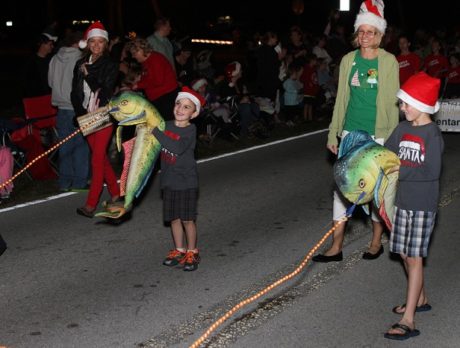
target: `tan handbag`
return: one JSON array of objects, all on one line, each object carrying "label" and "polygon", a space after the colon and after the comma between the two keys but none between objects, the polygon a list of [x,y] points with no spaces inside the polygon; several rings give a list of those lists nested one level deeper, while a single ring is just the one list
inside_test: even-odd
[{"label": "tan handbag", "polygon": [[84,136],[86,136],[99,130],[103,129],[112,125],[112,122],[110,118],[109,109],[107,105],[106,107],[102,107],[97,109],[93,112],[88,113],[84,115],[77,117],[77,121],[81,131]]}]

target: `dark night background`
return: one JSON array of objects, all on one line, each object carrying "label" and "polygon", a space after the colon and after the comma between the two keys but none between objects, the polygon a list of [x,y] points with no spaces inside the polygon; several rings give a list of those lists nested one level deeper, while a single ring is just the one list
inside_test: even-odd
[{"label": "dark night background", "polygon": [[[63,28],[74,20],[101,20],[110,33],[125,34],[129,31],[135,31],[141,36],[150,35],[153,31],[153,24],[158,15],[170,17],[173,28],[172,39],[180,40],[188,35],[192,37],[229,39],[233,27],[239,28],[243,37],[249,37],[254,31],[276,30],[282,39],[291,25],[296,24],[314,35],[323,33],[330,11],[339,7],[339,0],[264,0],[233,0],[107,0],[2,0],[0,15],[0,90],[3,96],[0,100],[0,108],[3,110],[15,102],[20,101],[20,93],[12,84],[18,77],[24,58],[33,51],[35,38],[52,22],[58,22],[58,34],[62,33]],[[425,5],[419,0],[385,0],[385,17],[389,25],[395,25],[411,35],[417,29],[422,28],[432,31],[437,29],[448,30],[448,34],[459,28],[460,0],[439,0]],[[347,31],[351,33],[361,0],[352,0],[350,12],[342,12],[341,16]],[[216,25],[217,17],[230,15],[234,21],[230,24]],[[303,2],[305,11],[300,15],[295,15],[293,9],[295,2]],[[6,20],[13,21],[14,27],[5,27]]]},{"label": "dark night background", "polygon": [[[178,35],[202,31],[207,21],[214,21],[220,15],[231,15],[237,24],[246,29],[273,29],[285,32],[290,24],[300,24],[304,29],[314,32],[321,32],[324,28],[329,11],[339,6],[339,0],[303,0],[304,10],[302,15],[295,16],[292,9],[294,0],[272,1],[248,0],[244,1],[200,0],[195,1],[181,0],[81,0],[77,1],[63,0],[3,0],[0,18],[0,31],[5,32],[5,20],[13,20],[16,26],[13,30],[22,34],[26,37],[40,31],[53,20],[57,20],[61,23],[75,19],[101,19],[111,30],[124,32],[133,30],[145,36],[153,31],[152,24],[156,16],[154,6],[155,2],[162,14],[171,18]],[[430,29],[455,26],[459,24],[460,1],[452,1],[441,0],[424,4],[419,0],[385,0],[385,17],[390,25],[396,25],[412,32],[419,27]],[[361,1],[351,1],[351,11],[342,15],[351,28]]]}]

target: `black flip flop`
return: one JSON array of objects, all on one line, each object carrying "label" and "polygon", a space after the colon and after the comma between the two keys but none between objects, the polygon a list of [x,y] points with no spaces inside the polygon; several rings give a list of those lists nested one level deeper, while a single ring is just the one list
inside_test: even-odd
[{"label": "black flip flop", "polygon": [[420,335],[420,331],[416,329],[411,329],[406,325],[398,323],[392,325],[391,329],[398,329],[402,331],[404,333],[398,334],[392,334],[388,333],[388,332],[384,334],[384,337],[388,339],[399,340],[404,340]]},{"label": "black flip flop", "polygon": [[[415,312],[423,312],[430,311],[432,308],[433,307],[429,304],[427,303],[420,306],[416,306],[416,308]],[[398,309],[402,310],[403,308],[405,311],[406,304],[402,304],[402,305],[394,307],[392,310],[393,313],[400,315],[404,314],[404,310],[403,312],[398,312]]]}]

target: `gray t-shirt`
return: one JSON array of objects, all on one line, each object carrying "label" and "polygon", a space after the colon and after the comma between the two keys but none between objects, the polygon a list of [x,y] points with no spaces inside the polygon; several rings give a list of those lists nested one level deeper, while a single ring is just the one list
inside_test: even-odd
[{"label": "gray t-shirt", "polygon": [[196,161],[194,155],[196,140],[196,127],[193,123],[185,127],[177,127],[173,121],[167,121],[164,133],[156,128],[151,132],[162,145],[161,155],[161,187],[173,190],[182,190],[198,188],[198,178]]},{"label": "gray t-shirt", "polygon": [[395,129],[384,145],[399,156],[401,162],[397,194],[396,196],[395,205],[401,209],[415,211],[425,211],[436,212],[438,203],[439,193],[439,180],[441,172],[442,162],[442,155],[444,148],[444,143],[441,132],[437,125],[432,122],[422,126],[413,126],[409,121],[402,121]]}]

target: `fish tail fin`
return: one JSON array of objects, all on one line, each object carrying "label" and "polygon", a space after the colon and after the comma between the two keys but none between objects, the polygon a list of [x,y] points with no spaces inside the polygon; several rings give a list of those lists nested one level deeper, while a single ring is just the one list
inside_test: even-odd
[{"label": "fish tail fin", "polygon": [[392,222],[394,218],[394,205],[397,189],[399,172],[397,171],[387,175],[388,183],[384,192],[383,195],[382,203],[379,209],[379,212],[388,228],[391,232],[392,226]]},{"label": "fish tail fin", "polygon": [[385,208],[385,204],[382,204],[379,209],[379,214],[389,231],[392,231],[392,221],[388,215],[386,210]]},{"label": "fish tail fin", "polygon": [[158,158],[159,152],[160,154],[161,144],[154,149],[155,153],[154,157],[151,163],[150,168],[147,169],[146,172],[145,176],[140,184],[139,188],[138,189],[134,194],[134,195],[137,199],[138,197],[147,183],[149,179],[152,174],[154,167],[155,164]]},{"label": "fish tail fin", "polygon": [[370,215],[370,213],[369,204],[365,204],[361,206],[363,210],[366,214],[366,215]]}]

